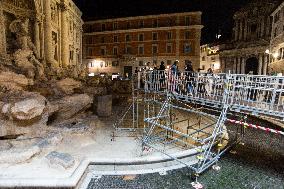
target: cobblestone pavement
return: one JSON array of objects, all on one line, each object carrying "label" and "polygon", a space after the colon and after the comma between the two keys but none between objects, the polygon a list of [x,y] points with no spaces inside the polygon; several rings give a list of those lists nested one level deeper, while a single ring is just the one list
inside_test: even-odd
[{"label": "cobblestone pavement", "polygon": [[[210,169],[201,175],[198,181],[203,184],[204,188],[219,189],[284,189],[284,137],[279,135],[270,134],[265,132],[248,128],[244,138],[242,141],[243,144],[239,144],[221,158],[218,164],[221,168],[221,170],[217,171]],[[123,176],[104,176],[99,179],[92,179],[88,186],[88,189],[153,189],[187,189],[192,188],[191,184],[190,171],[185,168],[178,170],[172,171],[165,175],[154,174],[138,175],[133,180],[127,180],[123,179]],[[228,129],[234,130],[237,126],[229,124]],[[253,119],[249,118],[250,123],[258,123]],[[266,126],[270,123],[262,122],[261,126]]]}]

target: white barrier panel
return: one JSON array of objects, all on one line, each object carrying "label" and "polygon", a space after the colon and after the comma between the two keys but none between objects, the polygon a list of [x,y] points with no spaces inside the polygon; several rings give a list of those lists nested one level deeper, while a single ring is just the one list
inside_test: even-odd
[{"label": "white barrier panel", "polygon": [[196,102],[205,105],[217,105],[222,106],[224,94],[227,91],[229,95],[229,100],[228,100],[231,110],[250,112],[254,114],[261,114],[273,116],[283,119],[284,115],[283,109],[284,105],[284,77],[274,76],[243,75],[237,74],[209,74],[189,72],[179,72],[177,73],[170,71],[152,70],[152,71],[143,72],[141,79],[143,84],[139,86],[144,88],[146,92],[153,92],[162,93],[169,92],[173,94],[178,98]]}]

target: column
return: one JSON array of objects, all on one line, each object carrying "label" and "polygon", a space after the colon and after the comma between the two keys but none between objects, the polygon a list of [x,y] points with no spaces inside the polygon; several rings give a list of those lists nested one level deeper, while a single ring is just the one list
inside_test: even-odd
[{"label": "column", "polygon": [[235,41],[237,41],[238,39],[239,34],[238,36],[239,28],[239,21],[237,20],[234,22],[236,23],[235,30]]},{"label": "column", "polygon": [[245,59],[243,56],[241,59],[241,73],[244,74],[245,74]]},{"label": "column", "polygon": [[234,62],[234,73],[237,74],[237,57],[235,57],[233,58]]},{"label": "column", "polygon": [[261,27],[260,37],[263,37],[264,35],[264,19],[263,19],[260,21]]},{"label": "column", "polygon": [[263,61],[263,54],[260,54],[259,57],[258,71],[258,75],[262,75],[262,71]]},{"label": "column", "polygon": [[44,56],[44,38],[43,23],[41,18],[41,21],[39,25],[40,35],[40,58],[42,58],[43,60]]},{"label": "column", "polygon": [[[0,26],[3,30],[4,31],[0,32],[0,55],[5,55],[6,53],[6,38],[5,33],[4,29],[5,31],[5,27],[4,18],[3,11],[4,10],[0,9]],[[0,1],[0,7],[2,7],[2,1]]]},{"label": "column", "polygon": [[239,40],[242,40],[243,36],[242,34],[243,30],[243,21],[241,19],[240,24],[239,36]]},{"label": "column", "polygon": [[48,65],[54,67],[58,67],[58,65],[55,60],[54,62],[53,52],[52,47],[53,49],[52,42],[52,34],[51,17],[51,9],[50,4],[51,0],[44,0],[44,15],[45,13],[44,22],[44,40],[45,58]]},{"label": "column", "polygon": [[61,9],[61,56],[62,66],[65,67],[69,64],[69,48],[68,31],[68,23],[66,18],[67,16],[67,7],[62,2]]},{"label": "column", "polygon": [[238,56],[236,59],[237,68],[236,73],[239,74],[240,74],[240,58]]},{"label": "column", "polygon": [[247,38],[247,20],[245,20],[244,23],[244,40],[248,39]]},{"label": "column", "polygon": [[80,62],[78,63],[82,64],[83,63],[82,61],[82,57],[83,53],[82,55],[83,51],[83,38],[82,33],[83,35],[83,29],[81,25],[80,32],[80,43],[79,56],[80,56],[79,60]]},{"label": "column", "polygon": [[268,73],[267,72],[267,68],[269,59],[268,55],[266,55],[264,56],[263,69],[263,75],[267,75]]},{"label": "column", "polygon": [[40,43],[40,29],[39,24],[40,22],[38,16],[37,17],[35,20],[34,27],[34,35],[35,35],[34,37],[35,41],[35,45],[37,52],[36,56],[37,56],[38,59],[41,58],[40,53],[41,48]]}]

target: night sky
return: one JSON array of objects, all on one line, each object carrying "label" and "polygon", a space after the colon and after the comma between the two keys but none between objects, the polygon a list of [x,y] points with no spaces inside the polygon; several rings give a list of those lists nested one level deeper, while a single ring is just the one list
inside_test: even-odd
[{"label": "night sky", "polygon": [[74,1],[83,13],[83,19],[84,21],[96,19],[113,18],[118,17],[131,16],[135,16],[151,14],[173,13],[177,12],[196,11],[203,11],[202,22],[204,26],[202,33],[202,44],[207,43],[215,42],[215,37],[217,32],[221,31],[223,41],[230,38],[232,29],[233,21],[232,17],[235,11],[247,4],[251,0],[74,0]]}]

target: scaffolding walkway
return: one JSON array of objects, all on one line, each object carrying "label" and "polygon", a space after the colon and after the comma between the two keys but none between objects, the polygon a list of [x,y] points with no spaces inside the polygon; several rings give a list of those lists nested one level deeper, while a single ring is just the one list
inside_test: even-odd
[{"label": "scaffolding walkway", "polygon": [[[281,121],[284,119],[284,77],[274,76],[227,74],[207,74],[188,72],[183,72],[175,73],[171,71],[162,71],[155,70],[143,72],[138,73],[137,79],[132,83],[137,83],[135,88],[133,84],[133,101],[131,106],[125,114],[132,113],[132,129],[143,128],[142,145],[142,151],[152,149],[160,152],[166,155],[191,169],[198,175],[217,162],[221,155],[234,144],[238,142],[244,131],[240,129],[233,142],[228,143],[227,131],[225,125],[228,113],[241,114],[245,114],[257,116],[266,116]],[[167,146],[174,145],[183,149],[195,149],[198,163],[191,165],[186,162],[174,157],[167,151]],[[208,120],[208,124],[194,124],[190,125],[190,119],[177,122],[174,118],[174,110],[179,110],[200,116],[200,120]],[[186,131],[179,129],[178,124],[186,126]],[[139,115],[143,115],[142,124],[139,118]],[[116,129],[122,129],[117,124]],[[143,113],[139,113],[139,106]],[[123,122],[124,115],[119,123]]]}]

